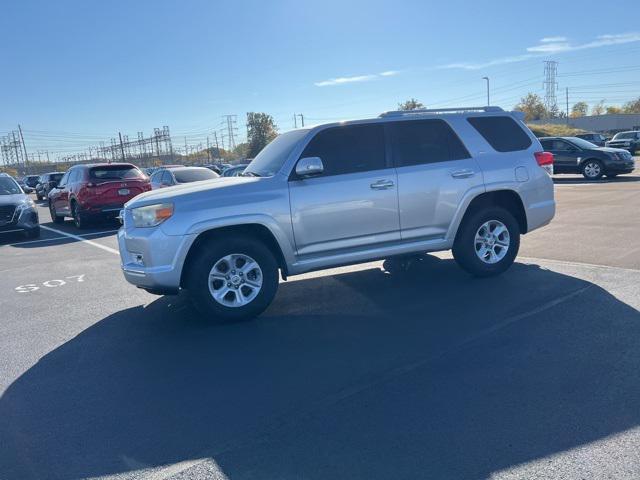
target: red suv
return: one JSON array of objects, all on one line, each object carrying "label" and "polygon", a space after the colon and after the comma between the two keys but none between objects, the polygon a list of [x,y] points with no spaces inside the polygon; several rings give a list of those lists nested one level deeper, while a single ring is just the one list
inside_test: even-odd
[{"label": "red suv", "polygon": [[69,169],[62,178],[56,188],[52,189],[48,196],[51,217],[54,223],[62,223],[66,217],[72,217],[77,228],[82,228],[92,219],[101,219],[115,218],[125,203],[140,193],[151,190],[149,178],[134,165],[125,163],[113,163],[109,164],[99,164],[77,165]]}]

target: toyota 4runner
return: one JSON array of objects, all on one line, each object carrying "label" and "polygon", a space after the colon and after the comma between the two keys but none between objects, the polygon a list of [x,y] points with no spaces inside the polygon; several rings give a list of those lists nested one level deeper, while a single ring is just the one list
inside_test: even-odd
[{"label": "toyota 4runner", "polygon": [[184,288],[198,309],[214,319],[238,319],[254,317],[267,308],[275,295],[281,277],[353,263],[451,249],[458,264],[469,273],[483,277],[502,273],[512,264],[518,252],[521,235],[548,224],[555,214],[554,188],[550,175],[553,170],[553,155],[545,151],[517,114],[493,107],[386,112],[378,118],[327,124],[283,133],[262,150],[239,177],[226,177],[144,193],[127,203],[121,214],[123,225],[118,234],[123,273],[128,282],[155,294],[173,294]]}]

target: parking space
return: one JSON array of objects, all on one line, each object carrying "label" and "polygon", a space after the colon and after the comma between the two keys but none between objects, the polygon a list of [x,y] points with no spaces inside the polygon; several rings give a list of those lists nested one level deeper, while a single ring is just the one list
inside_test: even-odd
[{"label": "parking space", "polygon": [[0,470],[12,478],[319,478],[425,478],[524,478],[625,478],[636,478],[640,467],[640,377],[640,290],[640,173],[610,181],[586,184],[578,176],[556,178],[557,215],[551,225],[523,237],[519,261],[503,276],[480,280],[467,276],[446,253],[426,256],[403,272],[377,262],[304,275],[282,283],[274,304],[255,322],[211,326],[181,297],[154,297],[126,283],[121,274],[113,223],[79,231],[72,224],[52,225],[45,206],[39,206],[44,233],[38,242],[6,237],[0,247],[0,439]]}]

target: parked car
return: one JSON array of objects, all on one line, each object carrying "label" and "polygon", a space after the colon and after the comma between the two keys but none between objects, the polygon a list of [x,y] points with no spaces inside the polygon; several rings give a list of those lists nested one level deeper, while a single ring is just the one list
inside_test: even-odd
[{"label": "parked car", "polygon": [[574,136],[590,142],[597,146],[601,146],[601,147],[605,146],[607,139],[605,135],[599,133],[589,132],[590,133],[577,134]]},{"label": "parked car", "polygon": [[39,219],[35,204],[31,198],[25,193],[14,178],[4,173],[0,173],[0,233],[22,232],[29,238],[35,238],[39,237],[40,233]]},{"label": "parked car", "polygon": [[208,180],[219,178],[219,175],[210,169],[203,167],[179,167],[175,168],[166,168],[160,169],[153,173],[150,179],[152,189],[156,189],[161,188],[199,181]]},{"label": "parked car", "polygon": [[32,189],[35,189],[36,185],[38,184],[40,176],[38,175],[28,175],[24,177],[24,184]]},{"label": "parked car", "polygon": [[97,164],[77,165],[70,168],[64,175],[57,186],[49,194],[49,206],[51,217],[54,223],[62,223],[66,217],[72,217],[77,228],[84,228],[91,220],[116,218],[125,203],[138,195],[151,189],[149,178],[134,165],[125,163]]},{"label": "parked car", "polygon": [[56,186],[60,180],[64,176],[64,172],[50,172],[42,175],[38,178],[38,182],[35,188],[36,196],[38,201],[42,200],[48,197],[49,192]]},{"label": "parked car", "polygon": [[553,159],[523,122],[519,112],[508,113],[497,107],[383,113],[379,118],[328,124],[283,133],[265,147],[245,170],[244,176],[147,192],[126,204],[118,238],[124,276],[130,283],[156,294],[176,293],[183,287],[198,308],[212,319],[245,319],[259,314],[270,304],[278,287],[278,270],[283,278],[311,271],[390,257],[451,249],[460,267],[479,277],[500,274],[512,264],[519,250],[520,235],[549,224],[555,213],[554,188],[549,172]]},{"label": "parked car", "polygon": [[24,178],[17,178],[16,181],[23,191],[24,193],[28,194],[33,193],[34,189],[26,185],[25,180]]},{"label": "parked car", "polygon": [[228,168],[223,171],[222,176],[225,177],[232,177],[241,176],[244,171],[248,165],[249,164],[242,164],[240,165],[235,165]]},{"label": "parked car", "polygon": [[624,149],[628,151],[633,155],[640,152],[640,131],[627,131],[617,133],[610,141],[606,142],[606,146],[614,148],[620,148]]},{"label": "parked car", "polygon": [[585,140],[574,137],[542,137],[540,141],[544,149],[554,154],[554,173],[579,173],[589,180],[597,180],[603,176],[614,177],[620,174],[631,173],[635,167],[633,158],[628,151],[620,149],[604,147],[599,147]]}]

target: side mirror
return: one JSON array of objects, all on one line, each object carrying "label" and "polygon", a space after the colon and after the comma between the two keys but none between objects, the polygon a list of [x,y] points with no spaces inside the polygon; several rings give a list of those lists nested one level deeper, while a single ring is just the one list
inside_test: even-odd
[{"label": "side mirror", "polygon": [[324,170],[324,167],[322,161],[319,157],[306,157],[301,159],[300,159],[296,165],[296,174],[302,177],[307,177],[321,174]]}]

